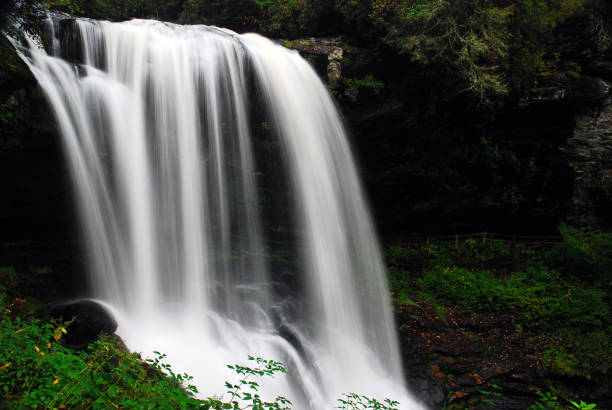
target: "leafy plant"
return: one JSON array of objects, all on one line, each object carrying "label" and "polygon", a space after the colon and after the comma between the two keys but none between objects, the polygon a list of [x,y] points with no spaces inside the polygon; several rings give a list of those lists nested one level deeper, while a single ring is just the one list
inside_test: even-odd
[{"label": "leafy plant", "polygon": [[376,79],[372,74],[368,74],[362,78],[344,78],[344,82],[348,88],[359,88],[371,90],[375,94],[379,94],[382,90],[384,86],[383,82]]},{"label": "leafy plant", "polygon": [[570,404],[575,408],[582,410],[589,410],[594,409],[598,406],[594,403],[590,403],[588,404],[583,401],[581,401],[578,403],[574,401],[569,401]]},{"label": "leafy plant", "polygon": [[338,399],[341,405],[336,408],[343,409],[352,409],[356,410],[365,409],[370,409],[393,410],[398,408],[399,402],[387,398],[382,402],[380,402],[376,399],[354,393],[345,393],[343,398]]},{"label": "leafy plant", "polygon": [[588,233],[566,225],[561,225],[559,229],[563,238],[562,242],[553,247],[547,256],[547,261],[551,266],[555,267],[567,275],[570,275],[591,281],[606,277],[607,273],[612,270],[612,234],[608,233]]},{"label": "leafy plant", "polygon": [[189,396],[171,379],[159,372],[149,373],[138,354],[128,352],[117,338],[110,336],[103,336],[85,351],[75,351],[66,347],[61,343],[62,335],[71,329],[64,324],[45,323],[35,319],[25,321],[18,317],[12,317],[6,296],[2,294],[0,301],[0,398],[11,407],[41,408],[46,407],[58,408],[65,407],[71,408],[150,407],[175,408],[197,407],[199,401]]},{"label": "leafy plant", "polygon": [[203,401],[204,407],[212,409],[228,409],[251,408],[259,410],[264,409],[289,409],[288,405],[291,405],[291,401],[282,396],[277,396],[274,401],[269,402],[263,400],[261,396],[257,393],[260,386],[258,382],[251,379],[254,377],[273,376],[277,373],[287,373],[281,362],[248,356],[248,361],[254,361],[257,365],[256,367],[242,366],[238,364],[226,366],[231,369],[242,378],[235,384],[226,381],[225,386],[228,390],[225,392],[231,396],[227,401],[211,398]]},{"label": "leafy plant", "polygon": [[[537,392],[538,398],[527,410],[562,410],[565,408],[559,403],[557,395],[551,392]],[[594,403],[587,404],[586,402],[582,401],[578,402],[567,400],[568,403],[574,408],[582,410],[587,410],[596,409],[597,405]]]},{"label": "leafy plant", "polygon": [[544,392],[546,393],[539,392],[535,392],[539,397],[535,402],[531,404],[528,410],[562,410],[563,408],[559,405],[558,400],[556,395],[551,392]]}]

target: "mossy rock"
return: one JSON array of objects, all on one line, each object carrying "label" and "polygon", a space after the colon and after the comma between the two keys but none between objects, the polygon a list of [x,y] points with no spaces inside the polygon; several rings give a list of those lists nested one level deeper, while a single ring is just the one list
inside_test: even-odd
[{"label": "mossy rock", "polygon": [[5,36],[0,36],[0,84],[9,79],[9,77],[16,76],[26,78],[33,78],[32,74],[27,66],[19,56],[10,41]]}]

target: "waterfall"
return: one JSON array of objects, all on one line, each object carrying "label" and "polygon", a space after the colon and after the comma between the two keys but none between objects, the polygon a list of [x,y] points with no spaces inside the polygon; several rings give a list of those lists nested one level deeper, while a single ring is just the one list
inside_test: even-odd
[{"label": "waterfall", "polygon": [[175,370],[190,373],[203,396],[224,394],[223,381],[236,379],[224,365],[243,361],[249,354],[284,362],[289,375],[262,382],[264,395],[282,394],[293,401],[295,408],[325,409],[335,407],[342,393],[355,392],[378,398],[400,400],[402,409],[422,408],[404,388],[400,355],[379,248],[345,132],[328,92],[308,63],[294,52],[255,34],[240,35],[217,27],[177,25],[145,20],[114,23],[56,16],[49,18],[48,51],[31,39],[12,40],[39,82],[56,117],[73,180],[88,263],[88,277],[93,297],[108,305],[118,319],[118,332],[129,348],[150,356],[154,350],[166,353]]}]

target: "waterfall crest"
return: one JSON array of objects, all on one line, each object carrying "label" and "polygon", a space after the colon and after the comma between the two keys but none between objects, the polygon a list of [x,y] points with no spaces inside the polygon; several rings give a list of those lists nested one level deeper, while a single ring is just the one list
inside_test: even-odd
[{"label": "waterfall crest", "polygon": [[203,395],[222,394],[224,381],[233,379],[224,366],[253,355],[283,361],[289,370],[288,376],[264,382],[263,393],[281,394],[292,400],[296,408],[334,408],[341,393],[352,392],[401,401],[401,408],[422,408],[404,389],[401,361],[378,244],[341,121],[327,91],[310,66],[298,54],[255,34],[239,35],[228,30],[203,26],[183,26],[145,20],[117,23],[55,17],[49,19],[48,52],[29,39],[14,43],[43,88],[57,119],[74,184],[88,261],[92,295],[110,306],[119,321],[118,333],[130,348],[149,356],[154,349],[166,353],[174,368],[192,374]]}]

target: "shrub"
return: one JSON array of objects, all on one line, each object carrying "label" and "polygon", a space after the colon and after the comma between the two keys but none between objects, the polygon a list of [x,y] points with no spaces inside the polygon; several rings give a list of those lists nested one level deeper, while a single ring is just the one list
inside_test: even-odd
[{"label": "shrub", "polygon": [[423,278],[418,281],[418,284],[422,289],[431,294],[438,300],[449,305],[457,305],[464,309],[469,311],[492,310],[496,310],[502,307],[505,303],[506,296],[503,284],[498,280],[489,272],[484,271],[480,272],[475,272],[465,268],[452,266],[450,267],[437,267],[426,273]]},{"label": "shrub", "polygon": [[0,301],[0,394],[4,402],[16,407],[39,408],[45,407],[92,408],[121,407],[125,408],[144,407],[180,408],[195,405],[197,401],[171,380],[161,373],[147,371],[138,354],[128,352],[116,337],[104,336],[85,351],[79,352],[66,348],[61,342],[62,331],[56,332],[63,327],[35,320],[25,321],[18,317],[12,318],[6,302],[6,297],[2,294]]},{"label": "shrub", "polygon": [[587,233],[563,224],[559,229],[563,239],[561,243],[554,246],[546,256],[549,265],[559,270],[565,274],[581,278],[585,280],[598,282],[609,277],[609,273],[612,272],[612,234],[608,233]]}]

